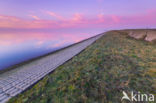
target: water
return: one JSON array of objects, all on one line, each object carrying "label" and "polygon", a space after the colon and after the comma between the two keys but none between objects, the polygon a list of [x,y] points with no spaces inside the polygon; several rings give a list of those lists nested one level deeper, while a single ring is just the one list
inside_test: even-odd
[{"label": "water", "polygon": [[7,54],[6,55],[1,57],[0,60],[0,70],[2,70],[11,66],[22,62],[36,57],[46,54],[50,52],[52,52],[61,48],[62,47],[57,47],[59,48],[52,48],[48,50],[42,49],[32,49],[31,47],[31,50],[24,51],[20,51],[15,53]]},{"label": "water", "polygon": [[17,64],[35,57],[37,57],[50,52],[54,51],[63,47],[80,41],[93,36],[96,34],[98,30],[81,30],[81,33],[79,29],[77,30],[69,29],[71,30],[55,30],[57,31],[51,30],[17,30],[11,29],[1,30],[0,28],[0,70],[4,69],[11,66],[15,64]]},{"label": "water", "polygon": [[64,37],[63,33],[62,35],[61,35],[50,33],[36,33],[32,32],[26,33],[18,32],[12,33],[14,32],[0,32],[0,70],[4,69],[11,66],[15,64],[17,64],[35,57],[41,56],[42,55],[56,50],[68,45],[76,42],[82,39],[84,38],[77,38],[79,39],[74,38]]}]

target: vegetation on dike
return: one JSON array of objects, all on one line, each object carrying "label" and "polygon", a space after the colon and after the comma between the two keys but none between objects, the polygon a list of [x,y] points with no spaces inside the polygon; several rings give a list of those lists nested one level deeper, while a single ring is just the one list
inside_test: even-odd
[{"label": "vegetation on dike", "polygon": [[[145,93],[156,94],[156,45],[142,40],[136,40],[132,38],[128,37],[125,31],[109,31],[102,37],[79,54],[64,64],[59,67],[53,72],[45,77],[32,87],[21,94],[9,100],[9,103],[121,103],[121,98],[123,96],[122,92],[123,90],[128,93],[132,91],[140,91],[141,93]],[[127,101],[122,101],[124,103],[130,103]]]}]

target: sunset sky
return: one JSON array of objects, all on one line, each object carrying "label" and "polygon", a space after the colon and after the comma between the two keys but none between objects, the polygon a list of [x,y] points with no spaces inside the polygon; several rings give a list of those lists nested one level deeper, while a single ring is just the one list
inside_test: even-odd
[{"label": "sunset sky", "polygon": [[[40,54],[41,51],[49,51],[62,46],[71,44],[92,36],[103,32],[107,30],[115,29],[136,28],[156,28],[156,0],[61,0],[63,1],[57,0],[0,0],[0,62],[3,62],[11,60],[14,61],[17,57],[22,59],[29,54],[33,55],[34,51]],[[23,56],[18,57],[19,53]],[[0,63],[0,68],[3,67]],[[8,62],[5,63],[8,64]]]}]

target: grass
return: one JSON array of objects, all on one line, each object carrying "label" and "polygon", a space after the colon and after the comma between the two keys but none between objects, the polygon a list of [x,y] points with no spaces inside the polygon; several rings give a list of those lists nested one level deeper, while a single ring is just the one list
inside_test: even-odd
[{"label": "grass", "polygon": [[[155,89],[156,91],[156,45],[140,40],[136,40],[132,38],[128,37],[126,33],[122,31],[112,31],[107,33],[94,43],[88,47],[82,52],[73,58],[69,61],[59,67],[52,73],[46,76],[40,81],[31,88],[19,95],[10,99],[8,103],[121,103],[122,92],[123,90],[127,92],[134,91],[139,91],[143,93],[149,93],[156,94]],[[126,103],[126,101],[122,102]]]}]

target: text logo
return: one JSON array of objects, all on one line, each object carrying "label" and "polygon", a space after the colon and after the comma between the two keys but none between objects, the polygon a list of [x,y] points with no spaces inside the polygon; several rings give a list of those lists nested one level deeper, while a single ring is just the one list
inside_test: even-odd
[{"label": "text logo", "polygon": [[138,102],[143,101],[141,102],[146,101],[152,102],[153,101],[154,103],[154,95],[152,94],[143,94],[139,92],[135,93],[132,91],[130,94],[132,95],[128,96],[128,94],[124,91],[122,92],[123,96],[121,99],[121,101],[125,100],[132,101],[140,101]]}]

